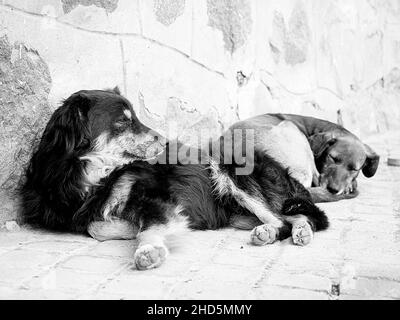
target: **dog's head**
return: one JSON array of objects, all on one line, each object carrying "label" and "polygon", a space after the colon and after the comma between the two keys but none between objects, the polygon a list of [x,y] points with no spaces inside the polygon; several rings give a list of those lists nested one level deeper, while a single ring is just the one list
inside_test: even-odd
[{"label": "dog's head", "polygon": [[367,145],[361,142],[357,137],[350,135],[342,135],[333,132],[329,133],[322,133],[314,134],[310,139],[310,146],[313,151],[317,168],[320,173],[320,185],[325,187],[332,193],[337,194],[341,194],[349,188],[357,177],[360,171],[360,169],[367,178],[374,176],[377,170],[379,162],[379,156]]},{"label": "dog's head", "polygon": [[165,138],[140,122],[135,113],[130,102],[122,96],[117,88],[113,90],[83,90],[75,93],[65,100],[62,106],[56,110],[47,127],[41,144],[45,148],[56,150],[60,155],[76,153],[80,160],[86,163],[86,179],[89,184],[94,183],[104,176],[111,170],[118,166],[137,160],[143,160],[153,157],[162,151],[165,145]]}]

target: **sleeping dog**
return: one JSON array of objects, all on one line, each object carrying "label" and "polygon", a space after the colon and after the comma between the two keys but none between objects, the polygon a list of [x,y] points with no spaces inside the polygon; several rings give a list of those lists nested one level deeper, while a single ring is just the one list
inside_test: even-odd
[{"label": "sleeping dog", "polygon": [[82,205],[86,199],[90,190],[117,167],[129,163],[134,159],[143,159],[151,157],[160,152],[165,146],[165,141],[154,141],[154,133],[137,119],[130,103],[119,94],[119,89],[114,91],[87,90],[78,92],[70,96],[54,113],[48,123],[43,134],[37,150],[33,154],[26,171],[26,179],[22,188],[22,215],[26,222],[40,225],[57,230],[74,229],[73,215]]},{"label": "sleeping dog", "polygon": [[315,202],[327,202],[353,198],[358,195],[356,178],[361,170],[368,179],[376,174],[379,162],[379,156],[367,145],[361,142],[359,138],[341,126],[331,122],[311,117],[289,114],[265,114],[235,123],[229,130],[250,128],[255,130],[255,143],[256,149],[271,156],[286,168],[289,168],[291,175],[298,179],[304,186],[308,188]]},{"label": "sleeping dog", "polygon": [[[149,269],[159,266],[168,255],[166,240],[168,236],[192,229],[215,229],[231,225],[239,225],[243,220],[256,218],[263,223],[254,227],[250,235],[251,242],[256,245],[266,245],[292,236],[294,244],[305,245],[311,241],[313,232],[326,229],[329,224],[325,213],[315,206],[307,189],[275,160],[266,154],[257,151],[245,157],[245,164],[235,160],[221,163],[220,159],[227,153],[234,153],[235,144],[226,148],[226,137],[209,144],[212,151],[204,154],[204,150],[195,150],[201,159],[206,159],[205,163],[170,162],[170,155],[176,154],[183,146],[178,143],[167,142],[155,132],[142,124],[137,118],[129,101],[120,95],[119,91],[84,90],[71,95],[55,112],[47,124],[38,148],[33,154],[26,173],[26,180],[22,189],[22,211],[24,219],[28,223],[51,229],[81,232],[87,232],[99,240],[138,237],[139,245],[134,255],[134,262],[138,269]],[[238,175],[237,170],[245,166],[250,160],[254,169],[247,175]]]}]

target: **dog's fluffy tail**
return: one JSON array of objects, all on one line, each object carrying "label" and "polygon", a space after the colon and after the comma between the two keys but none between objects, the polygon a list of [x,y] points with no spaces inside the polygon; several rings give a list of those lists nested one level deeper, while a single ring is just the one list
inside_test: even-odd
[{"label": "dog's fluffy tail", "polygon": [[311,201],[307,199],[301,198],[295,198],[286,199],[282,208],[282,215],[287,216],[293,216],[302,215],[308,218],[309,222],[311,222],[312,227],[317,231],[326,230],[329,226],[329,222],[325,212],[320,209]]}]

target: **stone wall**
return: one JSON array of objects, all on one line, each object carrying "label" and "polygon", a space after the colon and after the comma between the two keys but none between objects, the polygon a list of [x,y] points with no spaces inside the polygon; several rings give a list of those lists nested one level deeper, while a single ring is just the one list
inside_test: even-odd
[{"label": "stone wall", "polygon": [[400,2],[396,0],[81,0],[0,0],[0,222],[14,218],[16,205],[14,191],[34,142],[40,135],[47,119],[63,98],[80,89],[109,88],[118,85],[123,93],[130,99],[143,122],[171,136],[179,134],[183,140],[190,141],[200,129],[207,128],[207,135],[214,136],[235,121],[266,112],[290,112],[316,116],[333,121],[339,121],[362,137],[400,127]]}]

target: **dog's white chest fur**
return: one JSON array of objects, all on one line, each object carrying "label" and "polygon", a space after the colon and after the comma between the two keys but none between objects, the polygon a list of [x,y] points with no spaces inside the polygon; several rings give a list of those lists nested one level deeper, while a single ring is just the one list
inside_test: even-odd
[{"label": "dog's white chest fur", "polygon": [[315,167],[313,154],[306,138],[292,122],[288,121],[283,121],[277,125],[273,127],[268,131],[256,131],[255,142],[257,148],[265,152],[276,160],[285,168],[289,168],[290,174],[306,187],[311,187],[313,176],[317,174],[317,171]]}]

